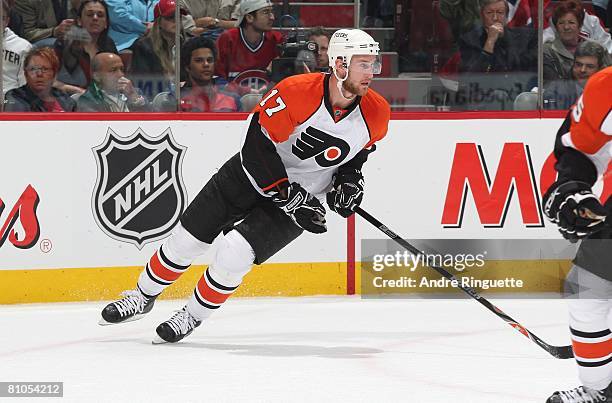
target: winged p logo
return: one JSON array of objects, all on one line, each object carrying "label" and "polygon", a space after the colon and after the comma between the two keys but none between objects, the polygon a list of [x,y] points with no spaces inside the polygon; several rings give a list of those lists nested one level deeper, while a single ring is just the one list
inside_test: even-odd
[{"label": "winged p logo", "polygon": [[301,134],[292,147],[292,153],[302,160],[314,157],[316,162],[322,167],[329,167],[341,164],[350,152],[350,147],[347,142],[313,127],[308,127]]},{"label": "winged p logo", "polygon": [[181,165],[186,148],[175,142],[169,128],[157,138],[148,137],[140,128],[128,138],[121,138],[109,128],[105,142],[93,149],[97,165],[97,178],[92,199],[92,209],[97,224],[106,234],[115,239],[134,244],[140,249],[146,244],[165,237],[178,222],[186,204],[186,193],[181,174]]}]

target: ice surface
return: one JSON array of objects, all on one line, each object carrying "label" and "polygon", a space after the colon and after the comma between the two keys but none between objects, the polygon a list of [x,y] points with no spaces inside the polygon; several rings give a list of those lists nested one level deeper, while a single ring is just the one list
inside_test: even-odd
[{"label": "ice surface", "polygon": [[[153,311],[142,320],[119,325],[102,327],[97,324],[104,302],[0,306],[0,381],[64,381],[64,398],[51,401],[74,402],[104,401],[155,402],[433,402],[499,403],[542,402],[555,390],[572,388],[578,385],[574,361],[553,358],[473,300],[363,300],[358,297],[305,297],[301,298],[233,298],[184,341],[174,345],[151,345],[155,327],[183,305],[183,301],[158,301]],[[557,300],[494,300],[495,304],[549,343],[557,345],[569,344],[565,302]]]}]

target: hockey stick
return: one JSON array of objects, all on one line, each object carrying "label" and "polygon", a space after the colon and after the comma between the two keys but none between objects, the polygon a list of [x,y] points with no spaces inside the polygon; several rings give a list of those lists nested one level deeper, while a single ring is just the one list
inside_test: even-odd
[{"label": "hockey stick", "polygon": [[[555,358],[564,359],[568,359],[573,357],[573,353],[572,346],[553,346],[545,342],[530,331],[483,297],[479,295],[477,291],[468,286],[463,286],[459,280],[453,275],[444,269],[430,264],[429,267],[436,271],[444,277],[452,281],[459,288],[518,331],[545,350]],[[399,236],[371,215],[358,206],[353,211],[370,223],[407,250],[416,255],[420,255],[423,253]]]}]

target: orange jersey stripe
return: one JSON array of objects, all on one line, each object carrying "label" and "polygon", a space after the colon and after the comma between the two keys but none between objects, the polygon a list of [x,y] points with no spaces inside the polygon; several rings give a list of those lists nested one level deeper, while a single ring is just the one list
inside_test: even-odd
[{"label": "orange jersey stripe", "polygon": [[612,339],[610,339],[605,341],[596,343],[586,343],[572,340],[572,344],[575,356],[581,358],[594,359],[603,358],[607,356],[612,353]]},{"label": "orange jersey stripe", "polygon": [[205,276],[206,275],[202,275],[202,276],[198,282],[197,286],[200,296],[207,301],[216,304],[221,304],[225,302],[229,297],[233,293],[224,294],[217,291],[211,288],[206,281]]},{"label": "orange jersey stripe", "polygon": [[174,281],[179,278],[182,273],[178,273],[170,270],[163,265],[159,259],[157,251],[150,259],[149,266],[152,272],[158,277],[163,280],[168,281]]},{"label": "orange jersey stripe", "polygon": [[288,182],[288,178],[283,178],[266,187],[262,189],[265,193],[266,192],[271,189],[275,187],[284,182]]}]

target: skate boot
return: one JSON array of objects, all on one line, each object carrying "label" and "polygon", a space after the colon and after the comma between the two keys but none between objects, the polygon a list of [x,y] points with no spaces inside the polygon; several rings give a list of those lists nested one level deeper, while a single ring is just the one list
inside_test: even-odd
[{"label": "skate boot", "polygon": [[153,307],[156,297],[150,297],[146,296],[138,289],[134,290],[130,290],[122,292],[123,298],[107,305],[103,310],[101,314],[102,318],[99,323],[101,325],[108,325],[137,320],[142,318],[142,316],[150,312]]},{"label": "skate boot", "polygon": [[612,382],[605,390],[596,390],[584,386],[580,386],[574,389],[566,391],[557,391],[547,399],[546,403],[589,403],[612,402]]},{"label": "skate boot", "polygon": [[175,312],[175,314],[168,320],[159,325],[156,329],[157,336],[159,337],[153,340],[153,344],[170,343],[174,343],[179,341],[190,334],[197,327],[203,322],[198,320],[187,311],[187,307],[185,306],[180,310]]}]

